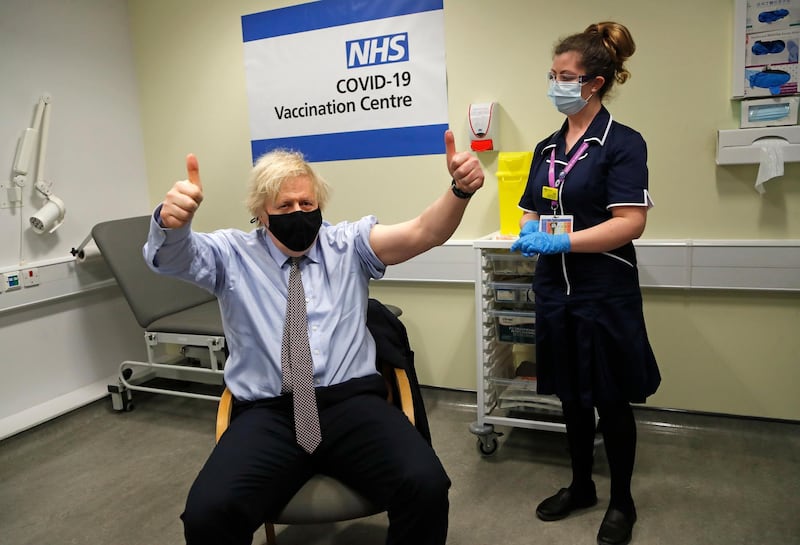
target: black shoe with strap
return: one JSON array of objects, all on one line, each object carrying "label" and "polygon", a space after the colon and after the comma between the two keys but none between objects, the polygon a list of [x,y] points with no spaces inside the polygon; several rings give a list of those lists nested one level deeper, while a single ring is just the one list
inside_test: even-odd
[{"label": "black shoe with strap", "polygon": [[593,486],[585,491],[578,491],[571,488],[562,488],[554,495],[542,501],[536,509],[536,514],[538,518],[544,521],[553,521],[560,520],[566,517],[575,510],[591,507],[597,504],[597,495]]}]

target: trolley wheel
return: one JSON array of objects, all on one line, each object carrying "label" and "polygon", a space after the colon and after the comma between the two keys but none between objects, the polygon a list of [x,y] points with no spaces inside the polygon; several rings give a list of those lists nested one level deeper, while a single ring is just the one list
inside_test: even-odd
[{"label": "trolley wheel", "polygon": [[132,399],[131,391],[120,384],[112,384],[107,387],[110,396],[113,410],[119,412],[129,412],[134,409],[134,405]]},{"label": "trolley wheel", "polygon": [[487,438],[479,438],[477,442],[477,447],[480,453],[485,456],[490,456],[494,454],[497,450],[499,446],[499,443],[496,437],[492,436]]}]

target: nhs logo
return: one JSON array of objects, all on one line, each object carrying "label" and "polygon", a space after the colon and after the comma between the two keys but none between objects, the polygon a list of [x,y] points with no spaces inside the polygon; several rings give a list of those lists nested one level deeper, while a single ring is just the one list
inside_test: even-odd
[{"label": "nhs logo", "polygon": [[352,68],[409,61],[408,46],[408,33],[403,33],[346,41],[347,67]]}]

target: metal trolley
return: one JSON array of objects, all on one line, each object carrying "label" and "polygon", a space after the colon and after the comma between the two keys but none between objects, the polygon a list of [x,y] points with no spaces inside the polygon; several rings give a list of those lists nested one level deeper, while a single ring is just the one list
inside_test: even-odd
[{"label": "metal trolley", "polygon": [[512,240],[493,234],[473,242],[477,270],[475,287],[477,360],[477,419],[468,429],[478,437],[477,446],[480,453],[487,456],[495,453],[499,446],[498,438],[503,434],[495,430],[495,425],[561,432],[566,432],[560,401],[554,396],[545,396],[536,394],[535,347],[535,312],[533,292],[531,288],[536,259],[509,252]]}]

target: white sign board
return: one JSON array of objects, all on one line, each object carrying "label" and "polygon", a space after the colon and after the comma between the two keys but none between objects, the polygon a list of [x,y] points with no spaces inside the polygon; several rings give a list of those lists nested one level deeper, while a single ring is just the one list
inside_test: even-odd
[{"label": "white sign board", "polygon": [[281,148],[301,151],[310,162],[444,153],[443,133],[447,128],[447,99],[443,10],[443,0],[394,0],[375,2],[348,0],[324,0],[243,16],[242,25],[253,160],[270,149]]}]

